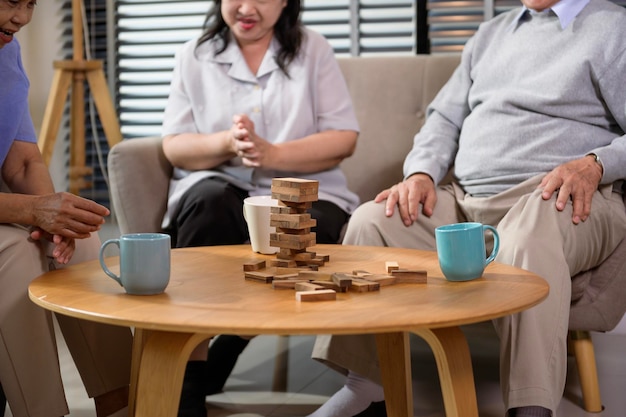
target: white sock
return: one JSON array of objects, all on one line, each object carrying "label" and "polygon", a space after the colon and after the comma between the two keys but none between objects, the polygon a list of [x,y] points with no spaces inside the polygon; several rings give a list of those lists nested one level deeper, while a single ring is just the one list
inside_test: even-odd
[{"label": "white sock", "polygon": [[382,386],[375,383],[357,374],[350,371],[344,386],[337,392],[318,409],[307,417],[352,417],[363,411],[373,402],[379,402],[384,400],[384,394]]}]

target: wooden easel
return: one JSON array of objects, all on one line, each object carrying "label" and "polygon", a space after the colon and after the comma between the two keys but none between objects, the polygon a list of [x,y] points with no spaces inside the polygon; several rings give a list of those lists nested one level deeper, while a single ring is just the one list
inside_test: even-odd
[{"label": "wooden easel", "polygon": [[85,89],[84,82],[88,82],[104,132],[110,147],[122,140],[120,127],[104,74],[102,60],[85,60],[83,53],[83,42],[81,0],[72,0],[73,60],[59,61],[53,62],[54,72],[51,90],[48,99],[38,140],[38,146],[43,156],[45,163],[49,166],[69,90],[71,85],[70,112],[70,155],[69,184],[70,192],[78,194],[79,190],[91,186],[84,177],[92,174],[93,170],[85,165],[85,116],[84,105]]}]

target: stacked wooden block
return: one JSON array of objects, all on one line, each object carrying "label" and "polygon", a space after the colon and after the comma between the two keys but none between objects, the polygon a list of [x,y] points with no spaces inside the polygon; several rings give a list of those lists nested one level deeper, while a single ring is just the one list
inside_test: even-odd
[{"label": "stacked wooden block", "polygon": [[316,235],[310,229],[316,226],[316,222],[307,211],[318,198],[318,181],[293,178],[277,178],[272,181],[271,194],[273,198],[279,201],[279,206],[271,207],[270,226],[276,227],[276,232],[270,235],[270,246],[279,248],[276,258],[269,260],[269,268],[265,260],[256,260],[244,263],[243,267],[245,279],[272,284],[273,289],[292,289],[296,291],[296,300],[301,301],[312,301],[335,300],[337,292],[362,292],[377,291],[383,286],[398,283],[426,283],[426,271],[400,269],[396,262],[386,262],[384,274],[374,274],[364,271],[355,271],[351,273],[319,271],[319,267],[323,266],[329,260],[329,256],[317,254],[307,249],[316,245]]},{"label": "stacked wooden block", "polygon": [[318,181],[293,178],[277,178],[272,180],[271,192],[272,198],[279,201],[279,205],[271,208],[270,225],[276,228],[276,232],[270,235],[270,246],[279,248],[276,258],[271,261],[271,266],[284,267],[293,267],[305,265],[324,265],[324,259],[316,257],[315,253],[306,250],[316,244],[316,234],[310,230],[316,226],[316,220],[311,218],[311,214],[307,212],[312,206],[312,202],[318,200]]}]

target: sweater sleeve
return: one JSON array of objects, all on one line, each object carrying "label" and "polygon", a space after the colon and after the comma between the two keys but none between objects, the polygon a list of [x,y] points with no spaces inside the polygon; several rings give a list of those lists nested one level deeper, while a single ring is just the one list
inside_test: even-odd
[{"label": "sweater sleeve", "polygon": [[425,173],[432,177],[436,185],[443,179],[453,164],[458,147],[458,143],[461,127],[464,120],[470,112],[468,105],[468,95],[472,84],[471,73],[471,61],[473,42],[473,37],[467,43],[463,51],[461,62],[449,80],[440,91],[427,109],[427,119],[421,130],[415,135],[412,149],[405,159],[403,170],[405,179],[416,173]]}]

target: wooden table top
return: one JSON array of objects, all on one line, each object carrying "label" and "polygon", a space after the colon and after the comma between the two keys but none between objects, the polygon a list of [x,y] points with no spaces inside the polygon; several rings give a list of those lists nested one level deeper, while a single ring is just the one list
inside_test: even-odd
[{"label": "wooden table top", "polygon": [[[309,249],[331,257],[320,270],[332,272],[350,272],[357,269],[384,274],[386,261],[396,261],[403,269],[423,269],[428,271],[428,284],[398,284],[381,287],[380,291],[364,293],[338,293],[335,301],[297,302],[294,290],[274,290],[271,285],[244,279],[243,264],[253,259],[274,259],[273,255],[254,254],[248,245],[176,249],[172,251],[172,269],[170,283],[164,294],[147,296],[127,295],[119,284],[104,274],[97,260],[49,272],[35,279],[29,286],[30,299],[44,308],[70,316],[106,323],[156,330],[212,334],[233,333],[245,335],[272,334],[321,334],[382,333],[424,328],[442,328],[484,321],[523,310],[542,301],[548,295],[548,285],[544,280],[527,271],[494,262],[488,266],[482,278],[467,282],[447,282],[441,273],[435,252],[395,248],[331,245],[318,245]],[[107,264],[112,271],[119,272],[118,257],[107,258]]]}]

